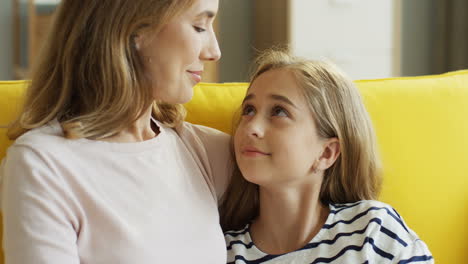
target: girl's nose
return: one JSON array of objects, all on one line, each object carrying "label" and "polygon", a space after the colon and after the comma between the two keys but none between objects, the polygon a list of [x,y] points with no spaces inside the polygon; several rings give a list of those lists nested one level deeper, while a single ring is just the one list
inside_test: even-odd
[{"label": "girl's nose", "polygon": [[259,118],[253,118],[249,123],[247,126],[247,130],[248,136],[258,138],[263,138],[264,134],[264,126],[260,120],[257,119]]}]

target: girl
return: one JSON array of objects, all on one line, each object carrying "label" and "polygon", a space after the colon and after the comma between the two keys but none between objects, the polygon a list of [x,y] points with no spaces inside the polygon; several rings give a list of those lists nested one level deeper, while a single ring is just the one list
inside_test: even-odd
[{"label": "girl", "polygon": [[224,230],[228,253],[228,263],[405,263],[416,262],[432,263],[433,259],[426,245],[404,222],[395,210],[387,204],[376,201],[380,185],[379,166],[374,133],[370,120],[357,89],[351,82],[332,66],[322,62],[304,60],[279,51],[269,51],[259,58],[259,64],[242,105],[242,114],[233,139],[234,152],[238,167],[234,171],[231,184],[226,193],[221,208],[221,222]]},{"label": "girl", "polygon": [[181,104],[191,100],[193,86],[200,81],[204,62],[219,60],[220,52],[212,24],[218,9],[218,0],[63,0],[59,7],[54,26],[26,96],[24,108],[18,119],[9,129],[10,139],[15,140],[0,169],[1,183],[1,208],[4,219],[4,251],[7,263],[65,264],[82,263],[223,263],[227,259],[223,236],[219,223],[217,198],[223,193],[228,174],[229,152],[229,137],[221,132],[183,122],[184,114]]}]

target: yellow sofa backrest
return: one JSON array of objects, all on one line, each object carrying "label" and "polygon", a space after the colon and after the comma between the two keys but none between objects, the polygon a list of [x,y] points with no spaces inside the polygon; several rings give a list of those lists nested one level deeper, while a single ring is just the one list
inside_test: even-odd
[{"label": "yellow sofa backrest", "polygon": [[[440,75],[415,77],[357,81],[356,83],[362,95],[375,127],[384,167],[384,182],[381,200],[394,206],[413,230],[427,243],[434,256],[437,263],[465,263],[468,258],[468,230],[465,226],[468,216],[468,70],[464,70]],[[187,121],[212,127],[231,133],[232,125],[232,117],[244,96],[248,83],[207,84],[203,83],[196,86],[193,100],[186,105],[188,112]],[[5,124],[12,120],[23,94],[26,82],[0,82],[0,125]],[[6,147],[11,143],[5,138],[5,129],[0,129],[0,160],[4,156]]]}]

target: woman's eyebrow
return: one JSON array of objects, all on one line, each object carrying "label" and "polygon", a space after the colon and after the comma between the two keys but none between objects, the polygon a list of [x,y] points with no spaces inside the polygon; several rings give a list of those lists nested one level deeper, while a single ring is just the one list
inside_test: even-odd
[{"label": "woman's eyebrow", "polygon": [[216,13],[212,11],[208,10],[204,11],[200,13],[196,16],[196,18],[207,17],[207,18],[211,18],[215,17]]}]

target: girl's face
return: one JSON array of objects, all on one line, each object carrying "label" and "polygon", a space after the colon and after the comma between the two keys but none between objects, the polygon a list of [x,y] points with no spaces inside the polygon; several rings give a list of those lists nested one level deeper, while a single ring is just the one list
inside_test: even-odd
[{"label": "girl's face", "polygon": [[187,102],[192,98],[194,85],[201,81],[201,75],[203,71],[205,61],[217,61],[221,55],[217,40],[213,28],[213,21],[218,9],[218,0],[195,0],[193,5],[178,16],[174,18],[155,35],[148,33],[139,35],[136,40],[137,48],[144,61],[145,74],[152,82],[154,99],[173,104]]},{"label": "girl's face", "polygon": [[284,69],[275,69],[263,73],[252,83],[242,104],[242,117],[234,136],[234,143],[236,160],[245,179],[261,186],[275,186],[279,187],[294,186],[306,183],[317,184],[317,178],[312,173],[324,148],[325,140],[318,137],[314,120],[305,98],[292,73]]}]

